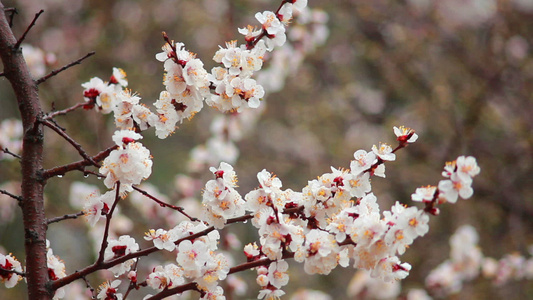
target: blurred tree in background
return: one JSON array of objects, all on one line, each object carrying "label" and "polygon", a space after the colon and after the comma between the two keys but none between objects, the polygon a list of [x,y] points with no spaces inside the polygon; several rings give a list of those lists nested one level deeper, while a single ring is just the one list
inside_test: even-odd
[{"label": "blurred tree in background", "polygon": [[[299,189],[316,175],[329,171],[329,166],[345,167],[355,150],[382,142],[393,142],[392,126],[403,125],[415,129],[420,137],[419,142],[400,152],[397,160],[387,166],[388,180],[373,179],[374,191],[382,205],[388,207],[396,201],[407,203],[416,187],[438,182],[443,163],[462,154],[475,156],[483,171],[474,185],[474,198],[443,208],[440,216],[431,219],[431,231],[412,246],[403,259],[413,265],[410,276],[401,282],[404,289],[422,287],[427,274],[449,256],[449,235],[461,224],[471,224],[479,231],[482,253],[497,258],[514,251],[524,254],[533,242],[533,55],[533,0],[442,0],[368,1],[358,0],[310,1],[309,6],[328,12],[329,41],[309,56],[295,74],[289,77],[282,90],[267,97],[268,107],[253,133],[238,144],[241,155],[234,166],[239,175],[241,192],[257,187],[256,173],[265,167],[283,180],[285,188]],[[238,38],[237,28],[254,23],[252,12],[270,9],[273,1],[215,0],[182,1],[174,0],[147,1],[19,0],[4,3],[18,9],[14,27],[16,32],[22,32],[40,8],[46,10],[27,39],[29,43],[55,55],[57,61],[50,68],[61,66],[94,50],[97,54],[79,67],[73,68],[40,86],[40,95],[46,110],[63,108],[84,101],[80,84],[95,76],[107,79],[113,67],[120,67],[128,73],[129,87],[148,103],[156,100],[162,88],[162,66],[154,57],[163,43],[160,32],[165,31],[173,39],[182,42],[205,62],[208,70],[216,64],[210,60],[216,50],[227,41]],[[154,155],[154,173],[149,181],[177,202],[181,196],[174,185],[175,175],[186,172],[190,149],[209,138],[209,123],[218,112],[208,111],[189,122],[183,123],[173,136],[163,142],[148,134],[143,141]],[[92,111],[75,111],[66,121],[68,131],[90,154],[107,147],[113,130],[112,119]],[[48,237],[58,246],[55,252],[67,262],[76,261],[80,265],[66,265],[71,271],[91,261],[82,225],[72,221],[68,226],[51,226]],[[488,280],[480,279],[466,285],[457,299],[524,299],[533,297],[532,282],[518,281],[496,288]],[[319,289],[338,299],[348,299],[346,288],[354,270],[342,269],[329,276],[292,276],[290,287]],[[71,174],[61,179],[51,180],[47,190],[48,212],[53,216],[72,212],[68,202],[70,184],[77,180],[97,185],[97,180]],[[22,258],[22,226],[17,222],[0,220],[0,245]],[[56,136],[47,134],[47,161],[60,164],[76,160],[78,155]],[[6,80],[0,80],[0,119],[18,116],[16,103]],[[1,162],[0,183],[17,177],[17,161]],[[0,289],[0,299],[23,299],[23,285],[13,290]],[[254,273],[250,277],[248,298],[255,297]],[[132,225],[132,230],[144,230],[148,223],[144,220]],[[194,175],[204,181],[210,174],[207,169]]]}]

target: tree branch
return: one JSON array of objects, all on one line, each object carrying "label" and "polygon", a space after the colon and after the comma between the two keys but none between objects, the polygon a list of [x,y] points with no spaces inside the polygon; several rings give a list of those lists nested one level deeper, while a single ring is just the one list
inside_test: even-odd
[{"label": "tree branch", "polygon": [[[66,173],[71,171],[78,170],[85,173],[92,173],[83,169],[88,166],[93,164],[88,160],[82,160],[76,162],[61,166],[56,167],[43,171],[42,176],[45,179],[60,175],[64,175]],[[92,161],[97,162],[97,163],[105,159],[110,153],[110,152],[119,147],[115,145],[108,148],[102,151],[96,155],[92,157]]]},{"label": "tree branch", "polygon": [[43,116],[43,120],[49,120],[59,115],[64,115],[68,113],[86,105],[86,103],[78,103],[78,104],[63,110],[51,112],[49,113],[44,117]]},{"label": "tree branch", "polygon": [[24,40],[26,36],[29,32],[30,30],[35,24],[40,15],[44,12],[44,10],[40,10],[35,16],[34,18],[23,34],[18,40],[13,48],[15,50],[19,49],[19,48],[21,44]]},{"label": "tree branch", "polygon": [[50,128],[60,135],[62,137],[74,147],[82,157],[93,165],[97,167],[101,166],[96,162],[87,154],[85,150],[82,149],[81,145],[74,141],[71,137],[48,120],[41,120],[41,123],[46,126]]},{"label": "tree branch", "polygon": [[37,80],[36,79],[36,84],[38,85],[44,82],[50,78],[71,67],[79,64],[84,60],[89,57],[95,54],[95,53],[96,52],[92,51],[77,60],[70,63],[62,67],[62,68],[51,71],[50,73],[44,76]]},{"label": "tree branch", "polygon": [[194,217],[192,217],[186,213],[185,212],[183,207],[175,206],[164,202],[151,195],[147,192],[137,187],[133,186],[133,189],[137,191],[147,197],[153,200],[161,206],[163,207],[167,207],[173,209],[177,211],[186,217],[191,221],[199,221],[199,219]]},{"label": "tree branch", "polygon": [[46,224],[50,224],[62,221],[68,219],[76,219],[80,216],[84,215],[84,212],[77,212],[79,213],[71,214],[66,214],[62,216],[48,219]]}]

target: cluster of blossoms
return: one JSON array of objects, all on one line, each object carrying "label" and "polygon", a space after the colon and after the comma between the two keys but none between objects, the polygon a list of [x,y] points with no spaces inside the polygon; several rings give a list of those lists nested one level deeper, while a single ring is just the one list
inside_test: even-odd
[{"label": "cluster of blossoms", "polygon": [[141,139],[143,136],[131,130],[121,130],[115,132],[112,138],[118,148],[112,151],[104,161],[102,166],[99,171],[102,175],[106,176],[103,183],[110,189],[114,187],[118,181],[121,185],[121,191],[132,191],[132,185],[138,184],[144,179],[148,178],[151,173],[152,162],[149,150],[136,140]]},{"label": "cluster of blossoms", "polygon": [[244,215],[245,210],[244,206],[245,202],[240,194],[235,189],[237,186],[237,177],[232,166],[226,163],[222,162],[218,169],[211,167],[210,170],[215,175],[215,179],[207,182],[204,189],[202,202],[205,208],[204,213],[204,220],[218,229],[223,228],[227,219]]},{"label": "cluster of blossoms", "polygon": [[[511,280],[533,279],[533,257],[527,258],[517,253],[509,254],[499,260],[489,257],[484,257],[478,245],[479,237],[473,226],[465,225],[457,229],[450,239],[450,258],[442,263],[429,274],[426,279],[426,285],[427,289],[437,296],[447,296],[458,293],[462,288],[464,282],[472,281],[480,276],[488,279],[492,279],[495,285],[501,285]],[[531,247],[530,254],[533,255],[533,247]]]},{"label": "cluster of blossoms", "polygon": [[[371,192],[370,175],[386,176],[383,162],[395,160],[395,151],[389,145],[381,144],[369,152],[362,150],[356,151],[350,169],[342,170],[332,169],[332,173],[324,174],[317,179],[308,182],[301,192],[290,190],[282,190],[282,181],[265,170],[258,173],[259,188],[246,194],[244,204],[239,194],[235,192],[236,177],[232,167],[223,162],[218,169],[212,168],[215,179],[207,183],[204,190],[203,201],[207,222],[220,229],[228,219],[244,216],[244,210],[251,212],[252,224],[258,229],[260,245],[250,244],[245,246],[245,254],[250,262],[266,258],[277,262],[293,256],[297,262],[304,263],[304,270],[310,274],[328,274],[337,266],[347,267],[352,260],[354,268],[370,270],[372,277],[377,277],[387,281],[393,281],[405,278],[411,268],[410,264],[400,262],[396,255],[401,255],[413,243],[414,239],[428,232],[429,213],[414,207],[407,207],[397,202],[390,211],[380,212],[376,197]],[[286,267],[283,263],[280,271],[277,264],[273,270],[259,269],[257,282],[262,286],[260,297],[283,295],[280,288],[283,284],[269,278],[269,274],[277,278],[285,278]],[[417,136],[411,129],[403,127],[395,129],[400,148],[417,140]],[[478,165],[468,164],[474,170]],[[460,166],[466,165],[460,162]]]},{"label": "cluster of blossoms", "polygon": [[14,154],[19,154],[22,148],[22,140],[23,130],[22,121],[15,119],[6,119],[0,123],[0,159],[12,159],[15,157],[8,154],[4,154],[5,148],[9,151]]},{"label": "cluster of blossoms", "polygon": [[[169,264],[155,267],[146,279],[147,285],[159,291],[184,284],[187,280],[195,282],[200,290],[204,293],[203,299],[216,299],[216,296],[222,296],[223,292],[222,288],[218,285],[218,281],[226,279],[229,269],[229,262],[225,255],[217,252],[220,235],[217,230],[211,231],[205,235],[194,239],[188,238],[192,235],[205,230],[208,228],[204,223],[195,224],[189,221],[183,221],[178,225],[167,231],[161,229],[155,230],[151,230],[146,234],[145,239],[153,241],[155,247],[159,249],[164,249],[170,252],[177,250],[176,260],[177,264]],[[182,240],[176,245],[177,240]]]},{"label": "cluster of blossoms", "polygon": [[257,268],[257,273],[258,275],[256,281],[259,286],[262,286],[257,299],[277,299],[286,293],[280,289],[287,284],[289,280],[289,276],[287,272],[288,268],[288,263],[283,260],[278,260],[270,264],[268,268],[263,266]]},{"label": "cluster of blossoms", "polygon": [[[479,174],[480,170],[475,158],[471,156],[468,157],[460,156],[455,161],[447,162],[442,173],[444,177],[448,178],[439,182],[438,186],[428,186],[417,188],[411,197],[413,201],[424,202],[429,207],[442,203],[455,203],[459,197],[466,199],[470,198],[473,194],[473,190],[471,186],[473,181],[472,178]],[[439,213],[434,207],[432,213]]]},{"label": "cluster of blossoms", "polygon": [[203,101],[209,94],[209,82],[207,76],[207,71],[204,69],[202,60],[197,59],[195,54],[184,49],[184,44],[169,41],[162,47],[163,51],[155,56],[157,60],[164,62],[165,77],[164,78],[165,91],[161,92],[159,98],[155,103],[157,110],[157,116],[153,125],[156,127],[156,135],[160,138],[165,138],[170,134],[174,132],[177,122],[181,123],[185,119],[190,119],[203,108]]},{"label": "cluster of blossoms", "polygon": [[[170,230],[150,229],[144,239],[153,242],[157,249],[176,252],[176,264],[158,265],[147,275],[146,284],[159,291],[193,282],[202,293],[202,299],[223,298],[223,291],[217,282],[226,278],[229,272],[228,258],[218,251],[219,233],[206,225],[219,229],[224,228],[228,220],[236,218],[251,219],[259,234],[259,244],[247,244],[244,249],[248,262],[269,259],[268,266],[259,266],[257,282],[261,287],[259,298],[271,299],[283,295],[282,287],[288,283],[288,265],[285,258],[293,258],[304,265],[304,270],[310,274],[328,274],[339,265],[368,270],[372,276],[391,282],[405,278],[411,268],[409,264],[400,262],[399,258],[418,236],[422,236],[428,231],[429,211],[402,205],[398,202],[388,211],[380,212],[377,199],[371,191],[370,176],[386,177],[384,162],[394,160],[396,150],[416,141],[417,135],[410,128],[394,127],[400,145],[395,149],[386,144],[372,147],[371,151],[357,150],[349,169],[335,169],[312,180],[299,192],[288,189],[282,190],[282,181],[265,170],[258,173],[259,187],[242,197],[236,190],[237,177],[231,165],[223,162],[218,167],[209,169],[216,178],[206,183],[202,198],[204,223],[183,222]],[[305,11],[307,0],[283,1],[277,12],[266,11],[255,15],[262,27],[257,30],[250,26],[238,30],[245,36],[246,45],[237,45],[236,41],[228,42],[216,52],[213,59],[220,65],[207,72],[195,54],[186,50],[183,44],[167,39],[156,59],[164,63],[164,88],[155,104],[155,113],[139,102],[140,98],[127,89],[126,74],[115,67],[108,83],[96,77],[84,85],[85,108],[94,108],[103,113],[113,112],[117,129],[112,139],[117,146],[104,161],[99,171],[105,178],[104,183],[109,189],[118,189],[122,192],[131,192],[134,186],[150,176],[152,163],[149,150],[136,140],[143,138],[138,132],[154,127],[158,138],[167,138],[175,129],[177,124],[191,118],[203,108],[203,102],[223,112],[242,113],[248,108],[258,108],[265,93],[263,87],[251,76],[263,67],[263,57],[270,51],[285,44],[287,37],[285,28],[296,11]],[[413,194],[413,200],[429,203],[456,202],[458,195],[466,199],[472,195],[471,180],[479,171],[474,159],[461,157],[457,161],[446,166],[445,175],[448,179],[441,182],[429,200],[422,197],[431,192],[420,190]],[[90,224],[94,226],[102,216],[108,214],[117,196],[116,190],[111,190],[103,194],[91,193],[84,206],[84,212]],[[140,251],[134,238],[124,234],[117,239],[109,239],[103,259],[109,261]],[[98,294],[99,299],[122,299],[117,290],[120,280],[102,284]],[[130,259],[109,269],[116,277],[128,273],[131,282],[136,281],[136,271],[130,271],[137,259]],[[238,153],[228,141],[231,130],[218,133],[225,136],[213,148],[228,148],[229,157],[237,157]],[[207,234],[197,235],[207,229]]]},{"label": "cluster of blossoms", "polygon": [[[285,3],[284,7],[291,7],[293,11],[292,15],[295,20],[286,32],[287,41],[275,51],[268,53],[269,66],[254,74],[259,85],[264,87],[265,93],[264,100],[267,91],[274,92],[281,90],[287,77],[296,74],[305,56],[314,51],[316,47],[323,44],[328,36],[327,21],[327,14],[319,9],[310,9],[297,2],[295,6],[290,6],[291,3]],[[210,128],[211,136],[205,143],[194,148],[191,152],[191,160],[189,164],[189,171],[199,172],[207,166],[217,165],[223,161],[231,164],[235,163],[239,155],[239,151],[235,144],[250,132],[252,132],[259,117],[265,110],[267,102],[263,100],[261,105],[255,109],[237,109],[241,112],[234,112],[230,114],[219,115],[213,119]],[[244,28],[239,30],[244,34],[255,31],[253,28]],[[220,66],[217,70],[224,74],[228,73]],[[240,72],[239,77],[243,77],[242,71],[250,69],[245,66]],[[220,51],[227,54],[228,49],[221,49]],[[263,60],[253,60],[260,64]],[[248,36],[248,40],[252,41],[252,36]],[[283,14],[283,21],[288,16]],[[243,51],[236,48],[232,51]],[[224,64],[223,58],[220,63]]]},{"label": "cluster of blossoms", "polygon": [[[124,235],[115,240],[116,239],[110,239],[104,253],[104,260],[107,261],[119,258],[131,253],[135,252],[139,250],[139,246],[136,242],[135,239],[127,235]],[[127,272],[131,267],[135,263],[136,259],[130,259],[120,264],[116,265],[109,269],[115,276],[119,276]]]}]

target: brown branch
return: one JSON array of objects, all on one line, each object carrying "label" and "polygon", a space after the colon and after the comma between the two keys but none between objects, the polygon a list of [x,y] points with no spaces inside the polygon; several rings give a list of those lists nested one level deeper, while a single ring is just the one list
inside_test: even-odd
[{"label": "brown branch", "polygon": [[71,214],[66,214],[62,216],[57,217],[48,219],[46,224],[50,224],[62,221],[68,219],[76,219],[80,216],[84,215],[84,212],[77,212],[79,213]]},{"label": "brown branch", "polygon": [[[45,179],[60,175],[63,175],[68,172],[76,170],[82,171],[86,174],[94,172],[84,170],[86,169],[84,168],[93,164],[88,160],[83,160],[61,166],[56,167],[43,171],[42,176]],[[111,151],[115,150],[118,146],[114,145],[102,151],[95,156],[91,157],[93,162],[99,162],[105,159],[109,155]]]},{"label": "brown branch", "polygon": [[13,48],[15,50],[19,49],[19,48],[21,44],[24,40],[26,36],[29,32],[30,30],[35,24],[40,15],[44,12],[44,10],[40,10],[35,16],[31,23],[30,24],[26,29],[22,36],[20,37],[16,43]]},{"label": "brown branch", "polygon": [[36,84],[38,85],[44,82],[50,78],[71,67],[79,64],[84,60],[89,57],[95,54],[95,53],[96,52],[92,51],[77,60],[70,63],[58,69],[52,71],[48,74],[44,76],[37,80],[36,79]]},{"label": "brown branch", "polygon": [[151,199],[163,207],[167,207],[173,209],[177,211],[186,217],[191,221],[199,221],[199,219],[194,217],[192,217],[185,212],[183,207],[181,207],[169,204],[162,201],[151,195],[147,192],[137,187],[133,186],[133,189],[137,191],[147,197]]},{"label": "brown branch", "polygon": [[67,134],[59,128],[54,124],[47,120],[41,120],[41,123],[46,126],[50,128],[60,135],[62,137],[74,147],[82,157],[93,165],[97,167],[101,166],[96,162],[87,154],[85,150],[83,150],[80,144],[79,144],[75,141]]},{"label": "brown branch", "polygon": [[51,112],[49,113],[44,117],[43,116],[43,120],[47,120],[52,119],[57,116],[60,115],[64,115],[68,113],[86,105],[86,103],[79,103],[71,107],[58,111]]}]

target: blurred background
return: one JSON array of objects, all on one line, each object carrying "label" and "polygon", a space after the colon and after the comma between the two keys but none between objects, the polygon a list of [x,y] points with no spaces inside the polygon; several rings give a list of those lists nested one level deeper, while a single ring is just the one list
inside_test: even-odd
[{"label": "blurred background", "polygon": [[[422,288],[429,272],[450,256],[449,236],[461,225],[470,224],[479,231],[482,254],[498,259],[509,253],[519,253],[529,258],[528,247],[533,244],[533,55],[533,0],[469,0],[333,1],[309,0],[309,6],[327,13],[326,43],[306,54],[304,61],[287,79],[279,92],[268,93],[264,111],[253,131],[237,143],[240,153],[234,167],[239,177],[239,191],[243,195],[258,185],[256,174],[264,168],[278,176],[286,188],[300,190],[311,180],[329,171],[330,166],[348,168],[354,152],[382,142],[396,144],[392,127],[402,125],[415,129],[420,137],[416,143],[400,151],[395,162],[387,164],[387,179],[373,178],[373,189],[383,211],[398,201],[411,205],[410,196],[418,186],[438,183],[444,163],[461,155],[475,155],[482,172],[474,181],[474,197],[441,207],[441,215],[431,219],[429,233],[416,241],[401,259],[413,265],[409,277],[402,281],[402,298],[410,288]],[[17,7],[13,29],[19,37],[40,9],[45,10],[26,39],[27,43],[55,56],[48,56],[48,71],[62,66],[94,50],[96,55],[40,85],[40,94],[45,110],[62,109],[83,101],[83,83],[96,76],[108,80],[113,67],[119,67],[128,73],[129,88],[139,93],[142,102],[151,107],[163,88],[163,65],[154,58],[164,43],[161,32],[165,31],[171,39],[182,42],[203,61],[207,70],[215,66],[212,56],[219,46],[230,40],[244,41],[237,28],[257,24],[253,14],[259,11],[277,9],[279,1],[253,0],[143,1],[22,0],[3,2],[5,7]],[[172,202],[181,205],[183,199],[200,199],[200,189],[211,176],[207,168],[190,174],[187,169],[191,149],[210,138],[210,123],[219,113],[207,107],[192,120],[183,123],[175,134],[165,140],[158,140],[150,128],[144,135],[143,143],[154,156],[153,175],[147,180]],[[84,220],[68,220],[50,226],[49,235],[55,253],[65,261],[68,273],[91,263],[95,257]],[[114,128],[112,116],[79,110],[56,120],[92,155],[109,146]],[[320,290],[335,299],[362,299],[365,295],[349,296],[347,288],[355,270],[338,268],[329,276],[306,276],[294,265],[290,282],[285,290],[289,296],[300,287]],[[490,280],[480,278],[464,284],[462,291],[449,299],[533,299],[532,280],[513,280],[501,286],[494,286]],[[78,181],[98,186],[103,193],[104,185],[96,179],[74,173],[50,180],[47,189],[47,215],[51,217],[79,211],[69,200],[71,184]],[[0,246],[23,260],[23,232],[18,209],[7,198],[0,201]],[[154,222],[138,211],[134,202],[123,201],[122,214],[132,218],[116,232],[135,236],[142,248],[152,245],[142,240],[142,233],[155,226],[173,227],[172,218]],[[47,168],[79,160],[77,152],[55,134],[47,130],[45,164]],[[7,79],[0,77],[0,119],[18,118],[17,105]],[[20,179],[19,164],[13,160],[1,160],[0,184]],[[256,272],[250,271],[238,275],[248,284],[247,292],[232,299],[257,298]],[[229,227],[244,244],[257,240],[256,236],[242,225]],[[0,288],[0,299],[24,299],[24,283],[11,290]],[[155,256],[145,260],[145,268],[158,261],[171,260],[171,257]],[[94,288],[102,282],[101,277],[89,278]],[[237,263],[246,259],[237,251],[233,257]],[[192,175],[187,179],[176,179],[178,174]],[[140,299],[134,292],[129,298]]]}]

